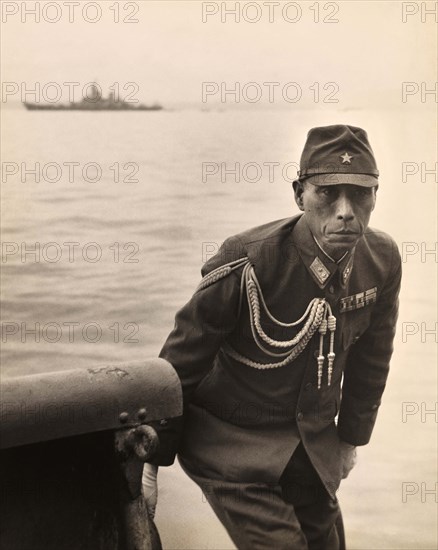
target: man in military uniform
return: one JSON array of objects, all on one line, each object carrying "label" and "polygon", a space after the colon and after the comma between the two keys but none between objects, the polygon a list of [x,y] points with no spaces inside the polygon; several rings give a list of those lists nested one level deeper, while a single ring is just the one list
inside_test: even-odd
[{"label": "man in military uniform", "polygon": [[335,495],[340,483],[355,463],[355,447],[369,443],[388,373],[397,316],[401,269],[400,255],[394,242],[387,234],[367,227],[375,205],[379,174],[366,132],[358,127],[336,125],[310,129],[301,159],[298,179],[294,183],[295,200],[302,214],[245,231],[226,240],[218,253],[203,266],[201,283],[190,301],[177,313],[175,325],[160,354],[174,366],[182,382],[185,410],[182,440],[176,449],[178,428],[158,425],[161,447],[154,464],[171,464],[178,450],[180,463],[189,476],[198,483],[238,549],[250,550],[333,550],[345,548],[340,509]]}]

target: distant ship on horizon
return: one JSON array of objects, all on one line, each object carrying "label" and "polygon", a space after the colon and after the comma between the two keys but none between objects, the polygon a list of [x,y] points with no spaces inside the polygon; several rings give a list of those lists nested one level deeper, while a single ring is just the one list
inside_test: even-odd
[{"label": "distant ship on horizon", "polygon": [[47,103],[47,104],[24,102],[24,105],[27,110],[79,110],[94,111],[109,110],[124,111],[128,110],[153,111],[158,111],[164,109],[161,105],[157,103],[150,105],[132,103],[121,99],[116,99],[114,91],[111,91],[107,99],[101,96],[96,86],[94,86],[92,98],[82,98],[82,100],[77,102],[54,104]]}]

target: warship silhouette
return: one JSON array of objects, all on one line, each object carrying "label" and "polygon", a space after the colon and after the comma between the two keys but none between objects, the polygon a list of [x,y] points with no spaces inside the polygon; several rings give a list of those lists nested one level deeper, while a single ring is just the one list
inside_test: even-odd
[{"label": "warship silhouette", "polygon": [[55,104],[49,104],[24,102],[25,108],[29,110],[65,110],[98,111],[106,110],[127,111],[137,110],[144,111],[158,111],[164,109],[158,102],[151,105],[138,104],[118,98],[116,100],[114,91],[111,91],[108,97],[104,98],[100,93],[97,86],[93,86],[91,96],[86,98],[82,98],[81,101]]}]

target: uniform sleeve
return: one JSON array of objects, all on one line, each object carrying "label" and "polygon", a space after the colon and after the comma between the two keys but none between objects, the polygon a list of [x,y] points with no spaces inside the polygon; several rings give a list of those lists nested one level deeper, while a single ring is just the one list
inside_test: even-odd
[{"label": "uniform sleeve", "polygon": [[389,275],[380,297],[375,305],[370,325],[366,331],[352,347],[347,360],[342,391],[342,398],[338,424],[338,432],[340,439],[354,445],[364,445],[368,443],[373,430],[389,370],[389,365],[393,350],[393,344],[398,314],[398,300],[401,278],[401,261],[397,246],[393,242],[392,264]]},{"label": "uniform sleeve", "polygon": [[[182,384],[184,409],[186,408],[196,387],[211,369],[216,355],[225,337],[232,332],[236,324],[240,292],[240,268],[196,291],[190,300],[176,315],[174,328],[168,337],[160,353],[160,357],[166,359],[175,369]],[[154,426],[159,436],[160,444],[158,453],[151,462],[160,465],[168,465],[173,463],[183,427],[181,418],[168,421],[164,427],[159,424]],[[228,238],[215,256],[204,265],[202,272],[204,276],[222,265],[235,259],[239,244]]]},{"label": "uniform sleeve", "polygon": [[181,381],[183,392],[184,405],[188,403],[194,390],[211,368],[215,357],[225,337],[234,329],[236,322],[239,297],[239,282],[233,272],[231,274],[195,293],[191,299],[176,315],[175,326],[166,341],[160,353],[160,357],[164,358],[173,365]]}]

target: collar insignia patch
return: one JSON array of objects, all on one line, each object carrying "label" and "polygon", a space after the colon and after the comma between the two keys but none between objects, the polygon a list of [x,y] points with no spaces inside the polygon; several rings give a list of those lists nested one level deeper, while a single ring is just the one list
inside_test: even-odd
[{"label": "collar insignia patch", "polygon": [[342,276],[342,284],[345,286],[347,283],[352,271],[353,265],[353,256],[350,256],[350,258],[348,262],[343,271]]},{"label": "collar insignia patch", "polygon": [[316,257],[310,266],[311,270],[321,285],[323,285],[327,280],[330,274],[330,272],[323,263],[318,257]]},{"label": "collar insignia patch", "polygon": [[340,300],[340,313],[343,313],[354,310],[359,309],[372,304],[376,302],[377,291],[377,287],[359,293],[354,295],[345,297]]}]

